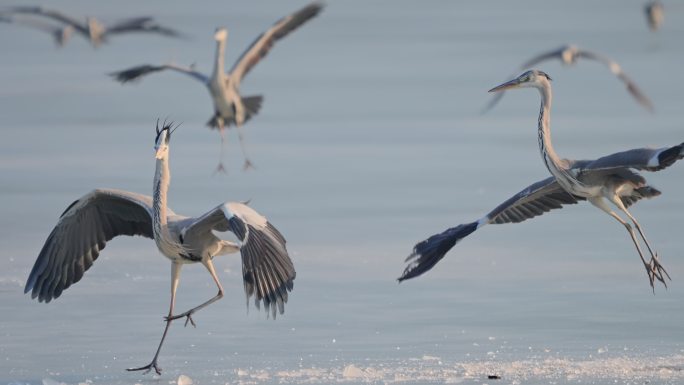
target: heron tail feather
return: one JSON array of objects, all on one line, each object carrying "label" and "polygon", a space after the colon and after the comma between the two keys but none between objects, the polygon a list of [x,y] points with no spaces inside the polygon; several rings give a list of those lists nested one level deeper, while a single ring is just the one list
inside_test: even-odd
[{"label": "heron tail feather", "polygon": [[[257,115],[261,108],[263,101],[263,95],[257,95],[255,96],[250,96],[242,98],[242,101],[245,108],[245,122],[249,121],[254,115]],[[224,128],[230,127],[231,125],[235,125],[236,122],[234,117],[229,119],[222,118],[218,112],[215,112],[211,119],[205,124],[212,129],[219,129],[222,123]]]}]

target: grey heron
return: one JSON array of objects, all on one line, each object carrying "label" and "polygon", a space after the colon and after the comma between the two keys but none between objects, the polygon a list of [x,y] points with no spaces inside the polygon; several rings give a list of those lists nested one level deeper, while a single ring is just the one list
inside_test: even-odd
[{"label": "grey heron", "polygon": [[9,23],[24,26],[45,32],[49,34],[54,38],[55,43],[59,48],[65,45],[72,35],[75,29],[72,25],[65,25],[59,26],[37,19],[24,18],[9,14],[0,14],[0,22]]},{"label": "grey heron", "polygon": [[[654,284],[655,278],[666,286],[665,278],[670,278],[646,238],[641,226],[627,208],[643,198],[650,198],[660,195],[660,191],[647,184],[646,179],[637,171],[659,171],[672,165],[678,160],[684,158],[684,143],[655,149],[640,148],[619,152],[593,160],[572,160],[560,158],[554,150],[550,135],[550,111],[552,100],[550,77],[542,71],[531,70],[508,82],[494,88],[489,92],[500,92],[508,89],[528,87],[537,88],[541,96],[541,107],[538,122],[538,136],[539,148],[544,164],[552,176],[532,184],[498,206],[486,215],[474,222],[462,224],[435,235],[415,245],[412,253],[406,260],[408,264],[399,281],[419,276],[433,267],[455,244],[481,227],[490,224],[518,223],[566,205],[586,200],[618,221],[628,232],[647,271],[651,287],[655,290]],[[634,229],[635,228],[651,256],[647,262]],[[629,219],[624,219],[612,209],[610,202]]]},{"label": "grey heron", "polygon": [[61,23],[65,26],[70,26],[77,32],[89,40],[92,46],[97,48],[112,35],[135,32],[152,33],[170,37],[183,37],[181,33],[173,29],[157,24],[152,17],[137,17],[124,19],[107,25],[103,23],[94,17],[88,17],[83,20],[73,16],[68,15],[60,11],[46,8],[39,6],[15,6],[2,9],[2,13],[15,14],[25,14],[43,17],[54,20]]},{"label": "grey heron", "polygon": [[659,1],[655,0],[656,1],[650,1],[645,5],[644,10],[646,15],[647,21],[650,31],[654,32],[658,30],[662,24],[664,20],[664,8],[663,4]]},{"label": "grey heron", "polygon": [[[654,110],[652,102],[627,75],[616,61],[604,55],[594,52],[579,48],[575,45],[566,45],[556,49],[546,52],[534,57],[521,65],[518,70],[524,71],[531,68],[539,63],[552,59],[558,59],[565,65],[575,65],[580,58],[597,61],[605,65],[610,71],[614,75],[623,82],[630,94],[635,98],[638,103],[651,112]],[[490,101],[483,111],[485,112],[493,108],[500,100],[503,96],[505,92],[498,92]]]},{"label": "grey heron", "polygon": [[[268,54],[276,41],[284,37],[318,14],[324,6],[321,2],[313,2],[292,14],[280,19],[267,30],[257,37],[235,62],[229,72],[225,74],[224,63],[225,49],[228,36],[227,28],[218,28],[213,36],[217,43],[215,54],[214,67],[211,74],[207,75],[197,71],[192,67],[184,67],[173,64],[153,65],[147,64],[112,73],[113,77],[121,83],[125,83],[142,77],[151,73],[168,70],[187,75],[194,79],[199,81],[206,86],[212,99],[215,113],[207,123],[208,127],[217,129],[221,132],[222,146],[224,141],[224,127],[234,124],[237,129],[241,147],[245,161],[244,170],[253,166],[245,151],[241,128],[244,123],[259,112],[263,99],[262,95],[241,97],[239,89],[242,81],[252,68],[264,57]],[[225,171],[222,162],[220,162],[217,171]]]},{"label": "grey heron", "polygon": [[[169,147],[172,131],[170,125],[164,125],[160,130],[158,126],[155,147],[156,166],[152,197],[131,192],[112,189],[96,189],[83,196],[68,206],[47,239],[37,258],[26,283],[25,292],[42,302],[48,302],[60,296],[64,290],[80,280],[109,241],[120,235],[138,235],[154,239],[158,249],[171,263],[171,301],[164,331],[151,364],[127,370],[132,371],[144,370],[146,374],[152,369],[161,374],[157,361],[162,345],[173,320],[184,318],[194,326],[193,314],[223,297],[224,292],[211,260],[215,257],[240,251],[242,260],[242,275],[247,301],[253,296],[257,309],[262,302],[266,313],[275,319],[277,311],[282,314],[296,275],[294,267],[286,249],[286,239],[267,219],[243,203],[231,202],[222,203],[201,216],[188,217],[175,214],[167,205],[167,194],[170,178],[169,163]],[[199,262],[207,269],[218,289],[218,293],[207,301],[182,313],[174,314],[175,297],[182,265]],[[213,232],[232,232],[240,243],[219,239]]]}]

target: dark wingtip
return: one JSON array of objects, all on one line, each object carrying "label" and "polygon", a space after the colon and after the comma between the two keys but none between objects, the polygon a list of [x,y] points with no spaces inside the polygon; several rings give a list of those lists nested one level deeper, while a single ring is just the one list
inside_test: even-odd
[{"label": "dark wingtip", "polygon": [[670,166],[680,159],[684,157],[683,151],[684,147],[684,143],[671,147],[661,152],[658,156],[659,168],[665,168]]},{"label": "dark wingtip", "polygon": [[476,230],[478,226],[478,222],[466,223],[446,230],[440,234],[436,234],[421,242],[415,245],[412,254],[404,261],[409,263],[402,274],[397,280],[399,282],[419,276],[433,268],[457,242],[464,238]]}]

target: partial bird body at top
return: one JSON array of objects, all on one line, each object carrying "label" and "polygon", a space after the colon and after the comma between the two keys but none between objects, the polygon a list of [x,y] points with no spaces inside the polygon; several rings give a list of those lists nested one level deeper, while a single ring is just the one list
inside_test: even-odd
[{"label": "partial bird body at top", "polygon": [[[224,28],[218,28],[213,36],[217,43],[215,53],[214,68],[210,75],[203,74],[192,67],[185,67],[172,64],[152,65],[146,64],[115,72],[111,74],[117,81],[124,83],[138,79],[151,73],[168,70],[187,75],[203,83],[207,88],[212,99],[214,109],[214,113],[206,126],[220,130],[223,150],[224,134],[224,127],[236,126],[242,151],[245,159],[243,168],[247,169],[254,166],[245,152],[243,135],[241,129],[242,125],[259,112],[263,99],[262,95],[242,97],[240,93],[240,86],[242,81],[255,65],[268,54],[276,41],[284,37],[320,13],[323,7],[322,2],[314,2],[304,7],[298,11],[279,20],[270,28],[257,37],[235,62],[230,70],[226,74],[224,64],[226,43],[228,38],[228,30]],[[225,171],[222,161],[220,161],[217,171]]]},{"label": "partial bird body at top", "polygon": [[[84,37],[96,48],[108,40],[110,36],[126,33],[152,33],[170,37],[183,37],[184,35],[177,30],[157,24],[152,17],[133,17],[106,24],[94,17],[87,17],[83,20],[60,11],[37,6],[14,6],[0,9],[0,21],[24,25],[50,33],[55,39],[58,46],[64,45],[74,31]],[[15,15],[26,15],[48,19],[58,23],[57,25],[47,23],[40,19],[16,18]]]},{"label": "partial bird body at top", "polygon": [[654,32],[659,30],[664,20],[664,8],[663,4],[659,1],[655,0],[656,1],[649,1],[644,8],[644,10],[650,31]]},{"label": "partial bird body at top", "polygon": [[[555,152],[550,135],[550,114],[552,95],[550,77],[542,71],[531,70],[514,79],[494,88],[489,92],[501,92],[509,89],[531,87],[539,90],[541,97],[541,107],[538,122],[538,142],[543,163],[552,176],[528,186],[477,221],[456,226],[416,244],[411,255],[405,260],[409,263],[399,281],[419,276],[432,268],[458,242],[478,229],[488,224],[518,223],[566,205],[586,200],[612,217],[626,228],[646,269],[651,287],[655,290],[655,279],[665,284],[670,277],[660,263],[658,256],[647,240],[641,226],[627,208],[643,198],[650,198],[660,195],[660,191],[649,185],[639,171],[661,171],[684,157],[684,143],[673,146],[654,149],[640,148],[619,152],[593,160],[573,160],[560,158]],[[610,202],[629,219],[624,219],[611,208]],[[641,246],[641,241],[645,245],[650,259],[646,257]]]},{"label": "partial bird body at top", "polygon": [[[120,235],[138,235],[154,239],[160,253],[171,261],[171,301],[165,329],[151,364],[129,370],[155,371],[161,373],[157,360],[172,320],[183,318],[194,325],[192,314],[222,298],[224,292],[212,262],[214,257],[240,251],[242,258],[242,276],[247,299],[254,296],[257,309],[263,303],[266,313],[275,319],[277,312],[282,314],[296,275],[293,264],[287,252],[285,238],[267,219],[245,204],[236,202],[226,202],[198,217],[188,217],[175,214],[167,205],[167,193],[170,181],[169,160],[169,147],[172,131],[169,124],[157,131],[155,142],[156,167],[152,197],[131,192],[112,189],[97,189],[83,196],[67,207],[42,248],[26,283],[25,292],[42,302],[48,302],[60,296],[64,290],[80,280],[109,241]],[[218,288],[218,295],[184,313],[174,314],[175,297],[182,265],[198,262],[205,266]],[[238,238],[239,243],[221,239],[213,233],[231,231]]]},{"label": "partial bird body at top", "polygon": [[[614,75],[625,85],[628,91],[637,102],[650,112],[654,111],[653,104],[641,89],[626,74],[618,63],[607,56],[580,48],[574,45],[566,45],[556,49],[546,52],[534,57],[521,65],[518,69],[522,71],[527,70],[538,64],[551,59],[559,59],[562,64],[569,66],[575,65],[580,58],[593,60],[604,64],[610,71]],[[486,112],[495,107],[503,96],[505,92],[498,92],[490,101],[482,112]]]}]

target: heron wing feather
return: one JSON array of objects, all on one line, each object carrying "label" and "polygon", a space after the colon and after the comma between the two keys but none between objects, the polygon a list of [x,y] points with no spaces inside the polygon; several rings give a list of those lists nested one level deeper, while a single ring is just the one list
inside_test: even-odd
[{"label": "heron wing feather", "polygon": [[184,67],[173,64],[153,65],[146,64],[129,68],[124,70],[111,73],[109,75],[119,82],[124,83],[140,79],[142,77],[151,73],[167,70],[171,70],[183,74],[187,75],[197,80],[201,81],[205,85],[209,82],[209,78],[207,76],[188,67]]},{"label": "heron wing feather", "polygon": [[517,223],[543,214],[554,209],[560,209],[563,205],[570,204],[575,204],[584,199],[580,197],[573,195],[564,190],[552,176],[541,181],[534,183],[521,191],[498,206],[487,215],[488,223],[498,224],[509,223]]},{"label": "heron wing feather", "polygon": [[270,28],[257,37],[236,61],[230,71],[230,77],[238,86],[241,81],[256,64],[269,53],[276,41],[284,37],[315,16],[322,10],[323,4],[319,2],[313,2],[296,12],[280,19]]},{"label": "heron wing feather", "polygon": [[288,299],[288,291],[292,290],[296,273],[286,248],[286,241],[280,232],[263,216],[244,204],[235,202],[227,202],[217,207],[200,217],[185,229],[185,234],[197,236],[203,232],[216,231],[230,231],[241,241],[240,250],[242,258],[242,270],[245,293],[248,301],[253,295],[257,309],[263,303],[266,313],[271,315],[275,318],[278,312],[282,314],[284,310],[284,305]]},{"label": "heron wing feather", "polygon": [[119,190],[107,189],[97,189],[85,195],[70,205],[62,215],[46,241],[36,261],[27,281],[25,292],[32,291],[32,297],[47,302],[60,296],[62,291],[80,280],[84,272],[88,270],[108,241],[119,235],[139,235],[152,238],[152,201],[151,197]]}]

